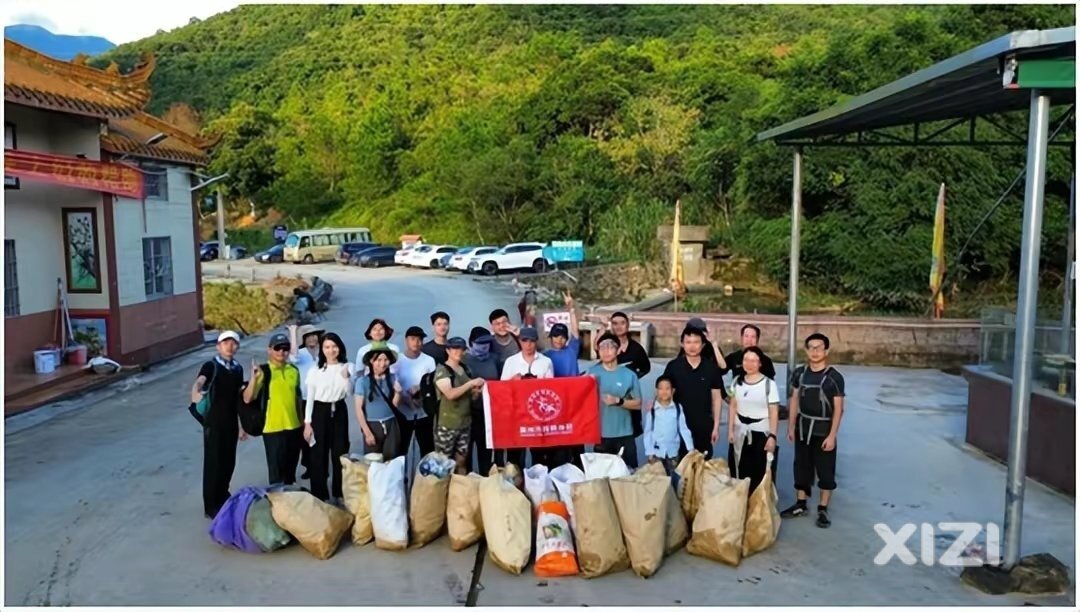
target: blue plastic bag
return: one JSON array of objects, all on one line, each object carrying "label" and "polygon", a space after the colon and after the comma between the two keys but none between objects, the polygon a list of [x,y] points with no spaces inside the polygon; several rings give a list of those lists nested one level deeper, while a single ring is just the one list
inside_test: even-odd
[{"label": "blue plastic bag", "polygon": [[254,502],[265,496],[264,490],[256,487],[246,487],[230,497],[215,517],[210,526],[209,533],[212,539],[223,546],[250,553],[260,553],[264,552],[257,542],[249,536],[246,530],[247,513]]}]

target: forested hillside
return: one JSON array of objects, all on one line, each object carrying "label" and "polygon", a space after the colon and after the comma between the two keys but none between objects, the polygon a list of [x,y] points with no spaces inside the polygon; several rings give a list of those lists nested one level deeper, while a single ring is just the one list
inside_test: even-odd
[{"label": "forested hillside", "polygon": [[[415,229],[431,240],[458,242],[582,238],[607,258],[639,258],[655,255],[655,225],[670,219],[677,197],[685,204],[684,222],[711,225],[716,241],[756,260],[781,281],[787,276],[791,151],[753,142],[753,134],[861,93],[1013,30],[1073,25],[1070,6],[270,6],[249,6],[121,47],[97,61],[131,66],[144,50],[157,54],[152,111],[185,101],[202,114],[208,129],[224,134],[212,170],[230,172],[232,196],[281,210],[297,225],[325,222],[368,225],[385,241]],[[805,162],[803,271],[819,289],[851,294],[879,307],[918,310],[926,304],[934,201],[940,181],[949,187],[948,265],[956,272],[959,246],[1023,165],[1024,149],[812,149]],[[1020,241],[1022,185],[986,225],[960,263],[968,286],[1012,278]],[[1042,252],[1047,282],[1060,282],[1067,226],[1068,154],[1052,152]],[[1002,118],[1017,133],[1027,132],[1024,115]]]}]

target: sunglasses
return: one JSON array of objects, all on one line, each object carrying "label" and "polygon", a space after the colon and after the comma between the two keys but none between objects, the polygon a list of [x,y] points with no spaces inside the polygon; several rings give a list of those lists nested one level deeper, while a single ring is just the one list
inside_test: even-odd
[{"label": "sunglasses", "polygon": [[290,347],[289,345],[280,345],[272,347],[272,350],[276,352],[282,352],[287,351],[291,348]]}]

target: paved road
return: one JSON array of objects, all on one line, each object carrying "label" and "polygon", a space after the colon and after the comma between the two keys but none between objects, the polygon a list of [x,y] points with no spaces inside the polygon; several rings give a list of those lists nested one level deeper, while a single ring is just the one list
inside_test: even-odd
[{"label": "paved road", "polygon": [[[463,605],[472,582],[477,548],[454,554],[444,538],[420,550],[392,553],[345,544],[333,559],[318,562],[297,546],[269,555],[248,555],[220,548],[207,537],[200,499],[201,445],[199,430],[184,409],[196,356],[180,363],[191,368],[162,375],[107,399],[98,394],[76,410],[5,436],[6,605]],[[483,562],[477,588],[479,605],[810,605],[1074,603],[1075,594],[1050,599],[986,597],[959,583],[956,570],[900,565],[877,567],[871,561],[883,545],[872,525],[945,520],[1001,521],[1004,497],[1004,468],[962,447],[966,390],[962,379],[935,371],[845,367],[850,404],[842,432],[832,530],[816,529],[811,518],[784,522],[778,544],[733,569],[680,552],[667,560],[656,576],[644,582],[629,572],[587,581],[579,578],[540,581],[530,572],[514,577]],[[258,275],[316,273],[335,283],[335,302],[326,324],[341,333],[353,352],[370,317],[382,315],[402,334],[407,324],[422,323],[434,308],[450,312],[454,331],[463,335],[497,305],[510,311],[516,300],[502,285],[460,279],[436,272],[343,269],[329,266],[259,266]],[[1049,551],[1074,568],[1074,501],[1030,481],[1025,509],[1024,552]],[[241,444],[234,487],[265,480],[262,443],[256,440]],[[792,499],[789,443],[782,442],[779,485],[782,506]],[[241,349],[245,364],[264,347],[255,341]],[[236,275],[250,274],[250,266],[232,264]]]}]

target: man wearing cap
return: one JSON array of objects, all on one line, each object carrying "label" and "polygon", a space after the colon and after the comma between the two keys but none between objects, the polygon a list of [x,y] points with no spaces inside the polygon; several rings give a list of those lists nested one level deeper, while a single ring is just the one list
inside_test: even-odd
[{"label": "man wearing cap", "polygon": [[629,368],[623,367],[618,363],[619,340],[614,334],[606,333],[598,338],[597,346],[600,362],[589,368],[587,374],[596,378],[599,395],[599,405],[601,420],[601,443],[595,447],[595,452],[620,454],[629,468],[637,468],[637,456],[636,443],[630,416],[632,411],[640,411],[642,403],[642,396],[639,379]]},{"label": "man wearing cap", "polygon": [[203,471],[203,496],[205,517],[213,519],[230,496],[229,485],[235,468],[237,441],[248,438],[240,426],[238,410],[244,383],[243,367],[234,359],[241,339],[235,331],[224,331],[217,337],[217,356],[202,365],[191,389],[191,399],[194,404],[202,400],[204,393],[209,393],[210,406],[203,423],[204,458]]},{"label": "man wearing cap", "polygon": [[[306,400],[306,379],[310,371],[317,366],[320,340],[325,331],[322,327],[311,325],[304,325],[298,328],[294,325],[288,326],[290,338],[290,354],[289,361],[299,368],[301,385],[300,390],[302,400]],[[309,465],[309,445],[301,444],[300,464],[306,469],[299,478],[307,479],[309,475],[307,469]]]},{"label": "man wearing cap", "polygon": [[549,332],[549,340],[552,346],[543,352],[552,361],[554,377],[561,377],[578,376],[580,372],[578,363],[580,352],[580,332],[573,298],[569,292],[564,292],[564,303],[569,312],[570,318],[570,326],[560,323],[554,324]]},{"label": "man wearing cap", "polygon": [[[727,372],[728,363],[719,348],[710,341],[706,323],[700,317],[695,317],[688,320],[687,327],[693,328],[700,331],[704,339],[704,343],[701,354],[701,358],[716,364],[723,371]],[[677,357],[686,354],[681,347]]]},{"label": "man wearing cap", "polygon": [[[491,349],[494,339],[487,328],[476,326],[470,332],[468,352],[463,356],[463,363],[470,375],[489,381],[500,380],[499,372],[495,357]],[[482,394],[472,396],[471,409],[470,447],[475,444],[478,469],[479,474],[487,474],[495,460],[495,452],[486,447],[486,420]],[[466,465],[472,465],[467,460]]]},{"label": "man wearing cap", "polygon": [[465,475],[470,439],[471,417],[471,399],[480,393],[485,381],[481,378],[470,377],[468,370],[461,364],[468,344],[463,338],[453,337],[448,340],[447,347],[448,358],[446,363],[436,367],[435,382],[440,398],[438,421],[435,431],[435,447],[437,451],[455,460],[457,473]]},{"label": "man wearing cap", "polygon": [[393,376],[403,389],[399,410],[402,415],[401,430],[401,446],[408,451],[414,434],[422,457],[433,451],[435,447],[432,418],[427,415],[423,408],[420,390],[420,382],[424,375],[435,371],[437,364],[435,359],[423,351],[425,333],[419,326],[412,326],[405,333],[405,349],[390,369]]},{"label": "man wearing cap", "polygon": [[550,378],[554,377],[553,365],[551,359],[538,351],[537,346],[539,335],[537,330],[531,327],[521,328],[518,338],[521,346],[520,352],[509,357],[504,364],[500,378],[504,380],[518,380],[524,378]]},{"label": "man wearing cap", "polygon": [[446,347],[450,326],[450,316],[445,312],[441,311],[437,311],[430,316],[434,338],[428,342],[424,343],[422,349],[424,353],[432,357],[437,364],[445,363],[447,356],[447,351]]},{"label": "man wearing cap", "polygon": [[271,335],[267,351],[268,363],[261,367],[256,360],[252,359],[252,380],[244,390],[243,397],[245,404],[256,402],[266,415],[262,435],[266,456],[269,484],[295,484],[296,468],[302,445],[302,415],[304,408],[300,395],[301,377],[299,369],[287,361],[291,345],[290,337],[282,332]]}]

